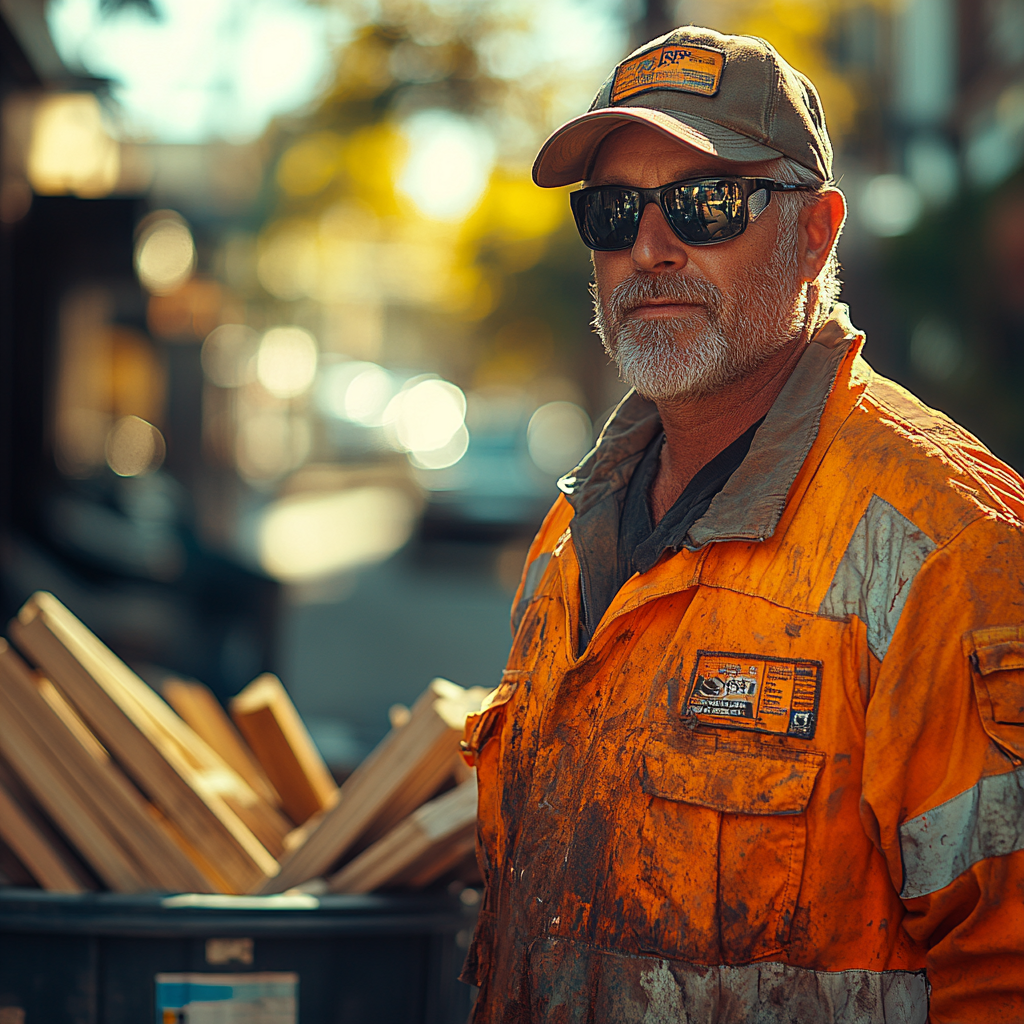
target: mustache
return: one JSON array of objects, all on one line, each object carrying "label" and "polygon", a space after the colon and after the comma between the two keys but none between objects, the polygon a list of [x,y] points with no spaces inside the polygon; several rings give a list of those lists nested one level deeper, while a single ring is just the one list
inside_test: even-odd
[{"label": "mustache", "polygon": [[676,274],[653,274],[645,272],[634,272],[615,287],[606,300],[607,315],[614,322],[620,322],[635,309],[652,299],[666,299],[680,303],[705,306],[711,319],[715,319],[722,306],[723,298],[721,291],[710,282],[703,279]]}]

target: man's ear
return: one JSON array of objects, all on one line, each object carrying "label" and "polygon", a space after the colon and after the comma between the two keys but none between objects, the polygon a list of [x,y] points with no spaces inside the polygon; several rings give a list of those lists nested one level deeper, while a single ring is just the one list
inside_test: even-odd
[{"label": "man's ear", "polygon": [[800,212],[799,225],[800,277],[805,282],[814,281],[823,269],[835,242],[844,225],[847,214],[846,202],[842,192],[835,188],[828,188],[818,195],[817,201],[806,206]]}]

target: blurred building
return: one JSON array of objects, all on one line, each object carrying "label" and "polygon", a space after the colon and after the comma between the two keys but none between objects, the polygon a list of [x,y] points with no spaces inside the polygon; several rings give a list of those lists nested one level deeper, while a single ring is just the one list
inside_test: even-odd
[{"label": "blurred building", "polygon": [[41,4],[9,1],[1,8],[5,47],[3,175],[0,197],[3,262],[2,380],[3,614],[10,617],[33,589],[52,589],[121,653],[144,669],[150,664],[201,677],[225,695],[234,692],[258,671],[272,667],[277,584],[205,543],[196,530],[191,484],[193,456],[198,454],[198,368],[147,329],[148,299],[136,273],[149,269],[153,294],[194,258],[191,234],[170,215],[145,222],[146,204],[103,120],[103,82],[68,72],[51,45]]}]

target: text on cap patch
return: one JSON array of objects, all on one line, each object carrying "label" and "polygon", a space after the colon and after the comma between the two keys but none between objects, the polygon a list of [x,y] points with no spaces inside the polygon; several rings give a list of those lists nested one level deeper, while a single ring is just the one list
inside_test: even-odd
[{"label": "text on cap patch", "polygon": [[711,96],[717,94],[725,59],[724,53],[718,50],[683,44],[666,44],[656,49],[639,55],[623,63],[616,72],[610,99],[612,104],[642,92],[654,89],[669,89]]}]

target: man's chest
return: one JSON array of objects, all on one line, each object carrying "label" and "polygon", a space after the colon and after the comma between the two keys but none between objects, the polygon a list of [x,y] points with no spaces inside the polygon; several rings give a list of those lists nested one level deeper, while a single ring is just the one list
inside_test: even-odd
[{"label": "man's chest", "polygon": [[[756,595],[699,585],[624,608],[602,624],[582,657],[572,650],[573,607],[556,588],[533,604],[521,628],[533,641],[517,647],[509,664],[517,689],[504,711],[500,745],[501,771],[491,778],[500,791],[504,828],[498,841],[512,898],[530,920],[529,931],[590,937],[615,944],[628,932],[667,955],[761,956],[786,944],[796,912],[798,890],[808,871],[820,875],[828,830],[850,832],[844,856],[855,875],[872,855],[858,819],[859,779],[863,755],[864,706],[871,679],[862,626],[854,620],[828,618],[783,608]],[[735,928],[729,925],[729,904],[738,899],[746,908]],[[481,760],[481,784],[489,785],[488,757]]]}]

